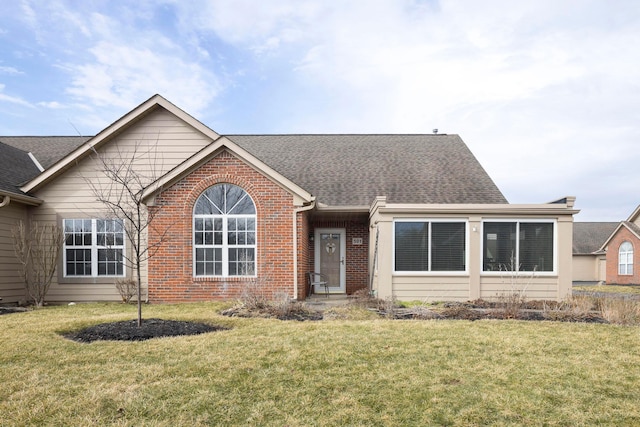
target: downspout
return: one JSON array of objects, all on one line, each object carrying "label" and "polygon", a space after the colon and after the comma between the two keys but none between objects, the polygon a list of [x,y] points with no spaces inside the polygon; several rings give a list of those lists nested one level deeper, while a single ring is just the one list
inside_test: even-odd
[{"label": "downspout", "polygon": [[0,208],[4,207],[8,205],[10,205],[9,204],[11,200],[9,196],[8,195],[4,195],[2,201],[1,203],[0,201]]},{"label": "downspout", "polygon": [[314,208],[316,203],[314,198],[309,205],[300,207],[294,209],[293,214],[293,243],[294,241],[293,250],[293,265],[294,293],[293,297],[297,300],[298,292],[298,244],[297,221],[297,215],[302,212],[310,210]]}]

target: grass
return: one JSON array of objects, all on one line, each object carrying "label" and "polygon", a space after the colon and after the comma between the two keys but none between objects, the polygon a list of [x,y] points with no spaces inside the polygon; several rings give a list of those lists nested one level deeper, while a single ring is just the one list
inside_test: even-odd
[{"label": "grass", "polygon": [[583,286],[577,285],[579,286],[573,286],[573,289],[593,293],[602,293],[606,294],[609,293],[624,294],[633,295],[640,294],[640,285],[601,285]]},{"label": "grass", "polygon": [[141,342],[96,342],[84,345],[61,337],[60,333],[99,323],[135,318],[135,307],[117,304],[98,304],[52,307],[36,311],[0,316],[0,382],[0,425],[119,426],[230,425],[300,426],[509,425],[640,425],[640,330],[636,327],[571,323],[504,321],[440,321],[332,320],[317,322],[285,322],[268,319],[227,318],[219,315],[222,304],[201,304],[144,306],[145,317],[200,321],[231,327],[231,330],[195,336],[157,339]]}]

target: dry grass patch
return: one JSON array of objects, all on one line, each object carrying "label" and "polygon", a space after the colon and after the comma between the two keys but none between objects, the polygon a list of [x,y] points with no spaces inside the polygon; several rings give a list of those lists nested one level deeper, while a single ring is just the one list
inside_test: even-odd
[{"label": "dry grass patch", "polygon": [[640,425],[640,389],[640,334],[638,328],[596,324],[507,321],[446,321],[334,320],[327,322],[283,322],[273,319],[221,317],[222,304],[202,304],[145,306],[145,316],[226,325],[230,330],[194,336],[165,338],[138,342],[97,342],[83,345],[63,338],[61,333],[105,322],[135,318],[135,307],[119,304],[96,304],[58,307],[0,316],[0,337],[4,346],[0,356],[0,410],[3,425],[164,426],[248,425],[299,426],[375,425],[388,426],[421,425]]},{"label": "dry grass patch", "polygon": [[589,292],[587,293],[610,294],[612,293],[619,294],[640,295],[640,285],[596,285],[594,286],[574,286],[573,289],[575,290]]}]

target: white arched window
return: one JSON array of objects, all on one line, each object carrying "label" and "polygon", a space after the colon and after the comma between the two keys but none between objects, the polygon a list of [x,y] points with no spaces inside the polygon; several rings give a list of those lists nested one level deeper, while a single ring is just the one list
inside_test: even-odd
[{"label": "white arched window", "polygon": [[194,277],[217,277],[254,276],[256,269],[255,265],[256,251],[256,209],[253,200],[242,188],[232,184],[217,184],[204,191],[196,201],[193,218],[194,266]]},{"label": "white arched window", "polygon": [[633,247],[631,243],[626,241],[620,245],[619,252],[619,275],[633,275]]}]

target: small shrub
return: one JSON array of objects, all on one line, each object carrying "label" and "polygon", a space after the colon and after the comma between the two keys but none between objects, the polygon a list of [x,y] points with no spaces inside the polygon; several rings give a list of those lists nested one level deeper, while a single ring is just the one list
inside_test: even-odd
[{"label": "small shrub", "polygon": [[629,298],[607,298],[602,301],[601,313],[602,317],[611,323],[623,325],[640,325],[640,303],[636,300]]},{"label": "small shrub", "polygon": [[265,281],[255,277],[255,279],[248,281],[243,288],[241,296],[241,302],[248,310],[257,310],[264,309],[270,304],[265,291],[266,287]]},{"label": "small shrub", "polygon": [[379,304],[379,300],[372,295],[368,289],[364,288],[365,289],[360,289],[354,292],[350,301],[350,304],[358,307],[369,308],[378,308]]},{"label": "small shrub", "polygon": [[134,296],[136,295],[137,291],[137,282],[132,279],[119,279],[115,281],[115,286],[121,297],[122,303],[129,303]]}]

